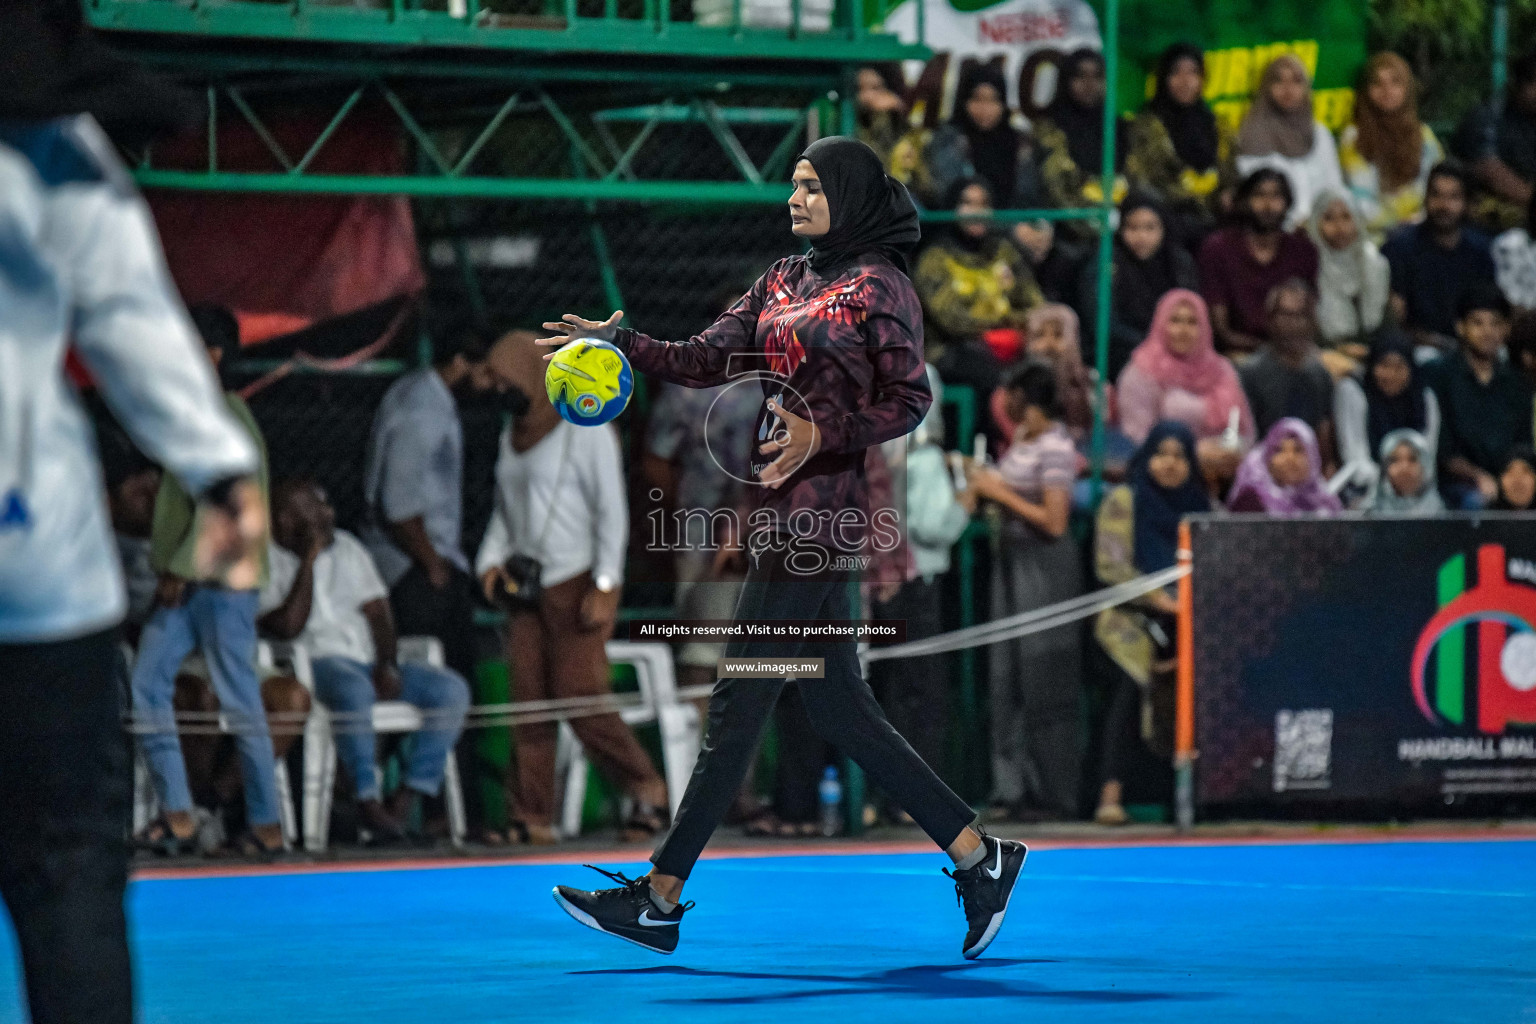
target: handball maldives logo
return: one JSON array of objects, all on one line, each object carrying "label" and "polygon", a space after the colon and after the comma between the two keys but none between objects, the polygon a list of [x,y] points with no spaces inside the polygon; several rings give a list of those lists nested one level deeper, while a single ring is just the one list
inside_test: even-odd
[{"label": "handball maldives logo", "polygon": [[[1536,725],[1536,587],[1509,581],[1505,547],[1490,543],[1477,549],[1477,583],[1468,588],[1466,555],[1457,555],[1442,564],[1438,574],[1439,612],[1423,627],[1412,658],[1412,686],[1418,708],[1430,722],[1475,726],[1483,734],[1502,734],[1508,725]],[[1428,680],[1431,653],[1434,657],[1433,685]],[[1519,568],[1531,570],[1529,563],[1516,563]],[[1525,571],[1519,574],[1536,577],[1536,572]]]}]

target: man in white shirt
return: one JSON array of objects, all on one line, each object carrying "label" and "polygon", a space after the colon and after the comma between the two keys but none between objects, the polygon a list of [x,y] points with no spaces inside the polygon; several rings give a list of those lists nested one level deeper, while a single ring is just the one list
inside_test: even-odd
[{"label": "man in white shirt", "polygon": [[[274,546],[270,550],[271,577],[260,598],[260,625],[266,634],[302,645],[311,658],[317,697],[339,718],[336,729],[339,758],[354,780],[362,822],[376,843],[404,839],[404,825],[422,795],[435,796],[441,791],[446,757],[460,733],[469,701],[469,686],[458,673],[422,664],[396,664],[396,634],[387,589],[368,552],[356,537],[334,527],[334,511],[314,481],[298,479],[284,482],[272,493]],[[386,808],[382,802],[371,719],[374,700],[403,700],[422,709],[429,727],[417,734],[407,757],[404,783]]]}]

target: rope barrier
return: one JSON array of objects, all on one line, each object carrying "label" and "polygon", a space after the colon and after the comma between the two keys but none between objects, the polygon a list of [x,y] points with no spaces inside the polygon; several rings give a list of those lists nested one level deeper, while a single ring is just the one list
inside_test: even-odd
[{"label": "rope barrier", "polygon": [[[1190,574],[1189,566],[1177,566],[1041,608],[903,644],[869,648],[861,652],[863,662],[932,655],[994,644],[1061,627],[1164,588]],[[481,705],[469,709],[463,716],[463,729],[486,728],[556,722],[615,713],[644,706],[644,699],[636,693],[605,694]],[[310,715],[297,712],[271,712],[255,723],[236,713],[213,711],[185,711],[176,713],[172,723],[162,714],[151,716],[132,714],[126,716],[126,729],[135,736],[175,731],[184,736],[256,735],[301,736]],[[336,735],[373,731],[372,709],[361,712],[329,712],[329,726]],[[426,729],[454,724],[460,716],[454,712],[422,708],[418,713]],[[677,688],[675,695],[680,702],[710,698],[716,683]]]}]

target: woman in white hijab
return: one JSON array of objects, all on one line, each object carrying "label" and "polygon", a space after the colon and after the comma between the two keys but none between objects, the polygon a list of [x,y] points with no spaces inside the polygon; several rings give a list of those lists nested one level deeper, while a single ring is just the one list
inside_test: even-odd
[{"label": "woman in white hijab", "polygon": [[1425,437],[1411,428],[1393,431],[1384,437],[1380,449],[1380,462],[1383,470],[1377,481],[1369,508],[1373,513],[1406,516],[1437,516],[1446,510],[1437,488],[1433,454]]},{"label": "woman in white hijab", "polygon": [[1354,200],[1342,189],[1326,188],[1319,193],[1306,227],[1320,255],[1318,282],[1319,297],[1317,314],[1326,363],[1337,378],[1355,372],[1368,353],[1371,336],[1384,322],[1390,294],[1390,268],[1387,260],[1367,236],[1365,223]]}]

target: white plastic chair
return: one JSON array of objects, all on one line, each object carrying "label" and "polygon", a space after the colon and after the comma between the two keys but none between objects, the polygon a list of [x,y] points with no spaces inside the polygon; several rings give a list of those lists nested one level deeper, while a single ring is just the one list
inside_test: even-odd
[{"label": "white plastic chair", "polygon": [[[623,721],[631,727],[655,722],[660,733],[664,772],[671,813],[675,817],[701,747],[701,724],[696,706],[678,699],[671,648],[666,644],[610,640],[605,645],[608,662],[634,666],[641,702],[618,712]],[[581,745],[567,721],[560,724],[556,764],[565,766],[565,784],[562,805],[561,832],[569,838],[580,834],[589,767]]]},{"label": "white plastic chair", "polygon": [[[159,809],[158,796],[155,791],[146,760],[140,751],[136,749],[134,760],[134,787],[133,830],[136,835],[154,819]],[[274,779],[279,795],[279,812],[284,848],[290,850],[297,837],[297,823],[286,760],[278,757],[275,761]],[[184,662],[182,671],[207,679],[207,666],[200,654],[193,654]],[[217,722],[221,732],[232,733],[228,716],[221,711]],[[125,661],[131,673],[135,653],[125,643],[123,650]],[[271,668],[270,664],[263,661],[260,643],[257,655],[257,668]]]},{"label": "white plastic chair", "polygon": [[[328,846],[330,816],[337,769],[337,754],[330,713],[316,696],[305,731],[304,842],[307,852],[322,853]],[[376,701],[372,708],[372,727],[376,734],[414,733],[424,728],[422,710],[405,701]],[[456,758],[451,748],[446,757],[443,790],[452,845],[461,849],[467,829],[461,782]],[[424,664],[441,669],[445,664],[444,648],[436,637],[400,637],[396,648],[400,662]],[[308,653],[293,644],[263,644],[268,659],[288,658],[301,682],[314,694],[314,681]]]}]

